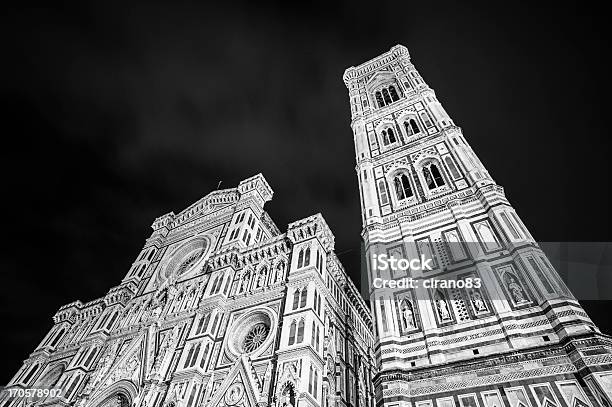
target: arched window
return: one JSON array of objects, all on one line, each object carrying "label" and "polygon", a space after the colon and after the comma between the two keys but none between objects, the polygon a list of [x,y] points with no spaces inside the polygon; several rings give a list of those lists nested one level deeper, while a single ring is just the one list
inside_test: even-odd
[{"label": "arched window", "polygon": [[207,344],[204,350],[203,354],[201,358],[200,365],[199,365],[201,369],[204,369],[205,364],[207,357],[207,356],[209,349],[209,344]]},{"label": "arched window", "polygon": [[213,321],[213,323],[211,328],[211,332],[214,336],[215,332],[215,328],[216,329],[219,318],[219,314],[218,313]]},{"label": "arched window", "polygon": [[289,335],[289,340],[288,344],[292,346],[295,342],[296,330],[296,321],[294,321],[291,323]]},{"label": "arched window", "polygon": [[189,363],[189,367],[193,367],[194,366],[196,361],[199,354],[200,349],[201,345],[202,344],[198,343],[195,348],[194,352],[190,362]]},{"label": "arched window", "polygon": [[420,130],[417,123],[415,119],[411,118],[403,122],[407,135],[410,136],[420,133]]},{"label": "arched window", "polygon": [[381,135],[382,133],[383,145],[385,145],[385,146],[390,144],[390,141],[389,136],[386,130],[382,130]]},{"label": "arched window", "polygon": [[388,128],[388,133],[389,143],[395,143],[397,140],[395,136],[392,128]]},{"label": "arched window", "polygon": [[218,276],[215,276],[214,280],[212,280],[211,287],[211,294],[214,294],[215,287],[216,287]]},{"label": "arched window", "polygon": [[294,291],[292,311],[298,308],[300,296],[300,291],[301,290],[297,289]]},{"label": "arched window", "polygon": [[98,349],[97,348],[93,348],[90,352],[88,357],[85,363],[86,368],[87,367],[91,365],[90,364],[93,360],[94,357],[97,352]]},{"label": "arched window", "polygon": [[305,320],[301,319],[298,325],[297,334],[297,338],[296,343],[302,343],[304,336],[304,321]]},{"label": "arched window", "polygon": [[400,201],[409,198],[413,196],[413,192],[412,192],[408,176],[406,173],[398,174],[394,179],[394,183],[396,191],[397,199]]},{"label": "arched window", "polygon": [[214,294],[218,293],[220,290],[222,285],[223,279],[223,275],[221,275],[217,280],[214,289]]},{"label": "arched window", "polygon": [[196,335],[200,334],[203,330],[204,323],[206,319],[206,317],[202,316],[199,321],[198,325],[195,332]]},{"label": "arched window", "polygon": [[395,101],[399,100],[399,96],[394,86],[392,84],[389,88],[389,91],[392,101],[396,102]]},{"label": "arched window", "polygon": [[300,306],[300,308],[302,308],[306,306],[307,298],[307,287],[305,287],[301,293]]},{"label": "arched window", "polygon": [[36,372],[37,372],[40,366],[41,365],[37,364],[33,366],[23,380],[23,383],[28,383]]},{"label": "arched window", "polygon": [[51,347],[55,347],[56,345],[59,341],[63,334],[64,334],[65,330],[64,328],[61,328],[55,336],[53,340],[50,345]]},{"label": "arched window", "polygon": [[386,186],[386,182],[384,180],[380,180],[378,183],[379,194],[381,203],[381,205],[385,205],[388,204],[388,195]]},{"label": "arched window", "polygon": [[120,313],[116,312],[114,314],[108,323],[105,328],[106,330],[110,330],[112,327],[119,314]]},{"label": "arched window", "polygon": [[318,396],[318,370],[315,370],[314,373],[314,384],[313,395],[316,400]]},{"label": "arched window", "polygon": [[311,335],[311,345],[314,349],[315,345],[316,327],[314,321],[313,320]]},{"label": "arched window", "polygon": [[304,259],[304,267],[308,266],[310,263],[311,252],[310,247],[308,247],[305,252]]},{"label": "arched window", "polygon": [[382,95],[380,91],[378,91],[375,93],[375,97],[379,108],[385,106],[385,104]]},{"label": "arched window", "polygon": [[313,380],[314,376],[313,373],[313,369],[312,364],[309,369],[309,377],[308,392],[312,394],[313,392]]},{"label": "arched window", "polygon": [[80,375],[75,375],[72,380],[66,392],[63,396],[64,399],[69,399],[71,396],[73,391],[74,391],[77,384],[80,380]]},{"label": "arched window", "polygon": [[302,248],[299,252],[298,258],[298,262],[297,267],[300,268],[303,266],[304,255],[304,251]]},{"label": "arched window", "polygon": [[392,102],[391,98],[387,89],[382,89],[382,92],[385,103],[388,104],[392,103]]},{"label": "arched window", "polygon": [[318,309],[317,308],[317,304],[318,294],[316,290],[315,288],[314,295],[314,309],[316,313]]},{"label": "arched window", "polygon": [[320,343],[320,330],[318,326],[317,325],[316,334],[316,350],[319,351]]},{"label": "arched window", "polygon": [[184,364],[184,369],[188,367],[194,351],[194,347],[193,345],[191,346]]},{"label": "arched window", "polygon": [[445,184],[442,176],[436,164],[432,163],[427,166],[423,167],[423,175],[425,179],[427,185],[429,189],[434,189],[441,186]]}]

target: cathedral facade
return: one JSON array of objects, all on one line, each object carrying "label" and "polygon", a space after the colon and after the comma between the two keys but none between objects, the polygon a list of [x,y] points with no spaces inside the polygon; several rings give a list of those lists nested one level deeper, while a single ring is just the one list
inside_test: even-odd
[{"label": "cathedral facade", "polygon": [[[426,257],[432,266],[421,270],[382,269],[368,260],[369,299],[376,329],[375,359],[378,372],[374,379],[377,404],[386,407],[543,407],[610,406],[612,399],[612,340],[598,330],[568,289],[505,196],[503,188],[496,183],[440,103],[435,93],[416,70],[405,47],[396,45],[388,52],[356,67],[347,68],[343,78],[349,93],[362,212],[363,235],[368,259],[379,256],[413,259]],[[447,287],[418,285],[390,290],[377,288],[376,281],[391,281],[407,278],[422,282],[429,281],[448,282]]]},{"label": "cathedral facade", "polygon": [[[612,340],[598,330],[569,291],[498,186],[413,65],[406,48],[397,45],[388,52],[357,67],[347,69],[343,78],[349,92],[366,256],[385,254],[390,257],[431,259],[430,270],[378,270],[367,260],[367,305],[334,253],[334,237],[320,213],[292,223],[282,233],[263,207],[274,193],[261,174],[244,180],[237,187],[212,192],[179,213],[164,214],[152,223],[153,231],[122,281],[101,298],[84,303],[77,301],[61,307],[53,317],[54,325],[0,395],[0,407],[58,406],[97,407],[584,407],[612,406]],[[406,278],[458,281],[479,280],[480,286],[387,289],[376,289],[376,280],[395,281]]]},{"label": "cathedral facade", "polygon": [[[1,406],[197,407],[207,405],[220,407],[373,405],[373,324],[368,308],[334,253],[334,237],[322,216],[318,214],[290,224],[283,234],[263,208],[273,193],[263,176],[258,175],[240,182],[237,188],[214,191],[178,214],[170,213],[156,219],[152,225],[153,232],[122,281],[103,297],[86,303],[78,301],[62,306],[52,319],[56,323],[2,393]],[[59,390],[50,394],[43,389]]]}]

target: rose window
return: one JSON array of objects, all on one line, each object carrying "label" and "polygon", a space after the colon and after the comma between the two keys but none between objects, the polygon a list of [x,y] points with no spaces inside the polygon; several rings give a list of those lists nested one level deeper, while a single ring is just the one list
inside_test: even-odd
[{"label": "rose window", "polygon": [[263,350],[272,343],[273,339],[272,330],[276,323],[273,314],[269,311],[265,309],[256,309],[242,315],[233,322],[227,333],[228,340],[227,343],[228,349],[232,355],[255,354]]},{"label": "rose window", "polygon": [[263,323],[259,323],[251,328],[249,332],[246,334],[243,345],[243,348],[245,352],[249,353],[255,350],[261,346],[267,337],[269,332],[269,328]]},{"label": "rose window", "polygon": [[203,256],[204,252],[205,251],[197,251],[189,256],[182,262],[177,271],[177,275],[181,275],[195,265],[196,262]]}]

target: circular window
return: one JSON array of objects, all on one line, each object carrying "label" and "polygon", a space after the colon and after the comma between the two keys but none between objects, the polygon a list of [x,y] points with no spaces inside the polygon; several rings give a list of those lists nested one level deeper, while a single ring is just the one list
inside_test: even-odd
[{"label": "circular window", "polygon": [[272,339],[271,330],[273,318],[269,311],[261,309],[249,313],[239,318],[233,323],[232,328],[228,331],[229,337],[228,346],[231,352],[237,355],[255,352],[271,342]]},{"label": "circular window", "polygon": [[177,275],[179,276],[183,274],[192,268],[204,254],[204,250],[199,250],[189,255],[179,266],[177,270]]},{"label": "circular window", "polygon": [[255,350],[261,346],[267,337],[269,332],[269,327],[263,323],[259,323],[251,328],[251,330],[247,333],[242,347],[245,352],[249,353]]}]

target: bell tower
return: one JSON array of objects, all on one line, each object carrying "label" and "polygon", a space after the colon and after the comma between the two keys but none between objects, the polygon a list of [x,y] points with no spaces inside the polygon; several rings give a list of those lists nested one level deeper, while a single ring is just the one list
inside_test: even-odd
[{"label": "bell tower", "polygon": [[[462,131],[447,114],[436,95],[413,65],[408,50],[397,44],[389,51],[356,67],[347,68],[343,76],[349,95],[362,212],[363,232],[369,285],[367,289],[377,335],[376,356],[379,372],[375,380],[377,405],[401,406],[476,407],[538,407],[596,403],[609,406],[612,401],[612,342],[608,336],[601,334],[563,282],[506,197],[470,146]],[[431,258],[431,269],[380,269],[371,259],[382,254],[404,259]],[[380,289],[375,285],[383,281],[398,281],[405,278],[417,281],[420,285],[395,289]],[[425,280],[446,281],[448,285],[424,286]],[[585,357],[591,353],[599,358]]]}]

